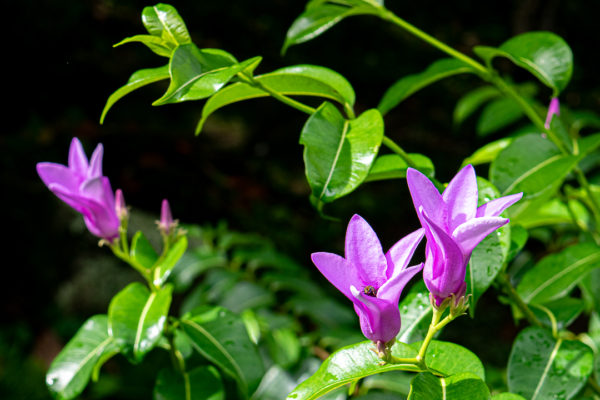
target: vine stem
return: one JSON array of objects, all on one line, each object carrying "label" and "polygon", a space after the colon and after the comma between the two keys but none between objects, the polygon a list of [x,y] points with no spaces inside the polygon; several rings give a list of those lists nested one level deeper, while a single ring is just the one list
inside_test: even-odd
[{"label": "vine stem", "polygon": [[540,327],[543,326],[541,322],[535,315],[521,297],[516,291],[514,287],[511,283],[506,273],[500,273],[497,278],[498,281],[501,285],[504,291],[513,302],[525,316],[528,321],[533,325]]},{"label": "vine stem", "polygon": [[411,158],[400,146],[387,136],[384,136],[382,142],[383,146],[384,145],[397,154],[406,162],[408,166],[413,168],[418,169],[418,167]]}]

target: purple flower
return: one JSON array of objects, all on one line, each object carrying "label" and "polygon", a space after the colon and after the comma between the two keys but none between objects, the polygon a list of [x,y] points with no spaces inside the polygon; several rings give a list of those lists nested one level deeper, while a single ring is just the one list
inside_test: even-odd
[{"label": "purple flower", "polygon": [[36,169],[41,179],[54,194],[78,212],[82,214],[88,230],[94,235],[107,240],[111,240],[118,236],[119,220],[115,206],[115,198],[108,178],[102,175],[102,166],[103,148],[100,143],[94,151],[89,162],[78,138],[73,138],[69,151],[68,166],[54,163],[44,162],[38,163]]},{"label": "purple flower", "polygon": [[550,129],[552,119],[554,115],[560,115],[560,104],[558,98],[554,97],[553,97],[549,105],[545,122],[545,127],[546,129]]},{"label": "purple flower", "polygon": [[411,278],[422,269],[422,264],[406,268],[415,250],[423,236],[423,230],[419,229],[397,242],[384,256],[380,242],[375,233],[365,220],[354,214],[348,225],[345,241],[345,258],[335,254],[323,252],[313,253],[311,257],[313,262],[323,275],[354,304],[355,310],[359,316],[362,332],[371,341],[387,343],[393,340],[400,330],[400,314],[398,304],[402,290]]},{"label": "purple flower", "polygon": [[490,233],[510,221],[499,216],[504,210],[522,197],[522,193],[502,197],[477,207],[478,193],[475,171],[471,165],[466,165],[452,180],[441,195],[437,189],[429,179],[417,170],[409,168],[407,172],[407,180],[412,198],[427,239],[425,264],[423,272],[424,282],[439,306],[443,300],[454,295],[458,298],[464,295],[466,288],[465,277],[466,267],[473,249]]},{"label": "purple flower", "polygon": [[161,206],[161,213],[160,220],[158,224],[159,229],[167,235],[171,234],[171,230],[178,224],[173,219],[169,204],[167,199],[163,199]]}]

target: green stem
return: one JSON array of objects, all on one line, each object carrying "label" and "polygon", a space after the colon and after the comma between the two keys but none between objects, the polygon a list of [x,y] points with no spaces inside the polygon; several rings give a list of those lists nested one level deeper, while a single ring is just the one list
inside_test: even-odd
[{"label": "green stem", "polygon": [[396,143],[393,140],[386,136],[384,136],[383,139],[382,144],[384,145],[397,154],[406,162],[408,166],[417,169],[419,168],[417,166],[408,154]]},{"label": "green stem", "polygon": [[238,76],[242,81],[267,93],[277,100],[298,110],[308,114],[312,114],[317,110],[313,108],[293,99],[282,94],[270,88],[254,78],[254,77],[243,72],[239,72]]},{"label": "green stem", "polygon": [[120,259],[128,264],[132,267],[142,275],[146,281],[150,289],[154,292],[158,289],[153,283],[152,277],[150,271],[149,271],[130,257],[129,254],[124,252],[116,246],[112,245],[110,247],[114,254]]},{"label": "green stem", "polygon": [[600,386],[595,380],[593,377],[594,376],[590,376],[588,380],[587,385],[598,395],[600,395]]},{"label": "green stem", "polygon": [[525,316],[528,321],[533,325],[540,327],[542,327],[542,323],[535,315],[524,301],[516,291],[514,287],[510,282],[508,275],[506,273],[502,273],[498,275],[497,280],[501,285],[505,293],[521,311]]},{"label": "green stem", "polygon": [[427,349],[430,343],[435,335],[439,330],[438,325],[442,316],[444,309],[440,309],[433,307],[433,313],[432,318],[427,334],[422,344],[416,357],[417,363],[418,366],[424,369],[428,369],[425,363],[425,357]]},{"label": "green stem", "polygon": [[594,215],[596,223],[596,231],[600,230],[600,206],[597,201],[594,195],[585,175],[579,167],[575,167],[574,171],[579,184],[586,192],[588,196],[591,210]]},{"label": "green stem", "polygon": [[383,8],[379,15],[384,19],[389,21],[404,29],[410,33],[445,53],[457,59],[462,61],[471,66],[484,76],[488,76],[489,72],[487,68],[475,60],[449,46],[423,31],[399,17],[392,12]]}]

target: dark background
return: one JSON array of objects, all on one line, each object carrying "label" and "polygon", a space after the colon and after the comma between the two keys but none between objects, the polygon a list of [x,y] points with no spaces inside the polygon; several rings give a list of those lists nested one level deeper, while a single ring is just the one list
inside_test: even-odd
[{"label": "dark background", "polygon": [[[325,209],[342,221],[337,223],[321,219],[309,204],[298,134],[307,116],[271,99],[256,100],[223,108],[210,118],[199,138],[192,134],[201,111],[202,101],[152,108],[151,102],[161,96],[167,85],[154,84],[125,97],[111,109],[103,126],[98,123],[105,100],[138,69],[164,65],[164,60],[139,44],[111,47],[125,37],[143,33],[140,15],[143,7],[154,3],[123,0],[31,1],[14,2],[4,10],[4,80],[3,133],[0,137],[3,226],[2,288],[0,295],[0,398],[47,398],[42,377],[51,360],[82,321],[94,313],[105,312],[109,300],[131,277],[124,266],[116,264],[84,228],[79,217],[50,193],[35,174],[36,161],[66,162],[71,137],[81,138],[88,155],[100,141],[105,146],[104,171],[115,188],[123,188],[127,203],[139,213],[139,225],[150,224],[158,215],[161,199],[169,198],[175,217],[186,223],[213,224],[225,219],[232,229],[269,236],[279,248],[312,269],[307,255],[316,250],[342,252],[345,224],[354,212],[365,217],[379,234],[385,248],[417,226],[404,180],[367,184]],[[260,54],[264,59],[256,74],[299,63],[323,65],[342,73],[356,89],[358,113],[376,106],[386,88],[401,76],[420,71],[442,54],[395,27],[372,17],[351,17],[312,42],[291,47],[283,58],[279,53],[287,29],[304,7],[304,1],[280,0],[174,1],[197,46],[223,48],[242,60]],[[599,1],[520,0],[495,2],[421,0],[417,2],[387,1],[388,9],[468,55],[475,44],[498,45],[513,35],[530,30],[550,30],[562,36],[574,50],[575,68],[571,82],[560,101],[571,107],[600,111],[600,90],[597,61]],[[445,182],[455,173],[463,158],[488,140],[476,137],[472,119],[458,131],[452,130],[452,109],[458,97],[481,83],[474,77],[453,77],[414,95],[386,116],[386,133],[410,152],[426,153],[435,163],[438,179]],[[531,79],[527,74],[501,63],[498,68],[513,73],[516,80]],[[550,92],[541,86],[539,100],[547,103]]]}]

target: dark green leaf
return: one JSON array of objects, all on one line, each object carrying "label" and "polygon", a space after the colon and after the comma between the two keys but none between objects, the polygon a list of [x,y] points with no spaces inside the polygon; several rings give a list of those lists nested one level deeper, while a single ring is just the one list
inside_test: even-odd
[{"label": "dark green leaf", "polygon": [[277,365],[273,365],[268,369],[263,378],[259,387],[253,396],[253,400],[281,400],[284,395],[292,391],[296,384],[288,372]]},{"label": "dark green leaf", "polygon": [[296,333],[292,329],[286,328],[271,330],[266,337],[269,353],[274,362],[284,368],[289,368],[298,362],[301,352],[301,344]]},{"label": "dark green leaf", "polygon": [[448,399],[457,400],[489,400],[490,393],[485,382],[473,374],[468,373],[461,373],[447,377],[437,377],[430,373],[419,373],[412,381],[408,400],[444,400]]},{"label": "dark green leaf", "polygon": [[[387,371],[400,370],[411,370],[412,366],[397,364],[389,364],[381,365],[380,360],[373,350],[375,345],[369,341],[359,343],[345,347],[331,354],[323,363],[317,372],[298,386],[293,392],[288,395],[287,399],[309,400],[318,398],[334,389],[367,376]],[[396,357],[407,358],[416,356],[416,352],[406,344],[397,342],[392,348],[392,355]]]},{"label": "dark green leaf", "polygon": [[149,34],[161,38],[166,42],[171,43],[175,46],[190,43],[192,42],[184,22],[174,7],[168,4],[159,3],[153,6],[144,7],[142,14],[142,21]]},{"label": "dark green leaf", "polygon": [[539,79],[542,83],[551,88],[556,96],[566,87],[571,77],[573,66],[573,58],[571,50],[566,42],[553,32],[529,32],[513,37],[497,48],[478,46],[473,51],[489,64],[494,57],[499,56],[507,58],[520,67],[526,69]]},{"label": "dark green leaf", "polygon": [[527,230],[520,225],[511,224],[510,239],[511,241],[510,246],[509,253],[507,257],[507,261],[513,260],[516,256],[522,249],[527,241],[529,236]]},{"label": "dark green leaf", "polygon": [[549,255],[545,257],[526,273],[517,287],[517,291],[526,303],[543,303],[560,298],[568,294],[573,288],[589,271],[600,266],[600,247],[590,242],[584,242],[569,247],[559,253]]},{"label": "dark green leaf", "polygon": [[[315,96],[337,101],[343,106],[350,107],[354,104],[355,96],[353,88],[345,78],[336,72],[324,67],[312,65],[296,65],[279,69],[270,73],[253,77],[258,84],[278,93],[289,96]],[[269,96],[270,94],[259,88],[243,82],[239,82],[228,86],[212,96],[206,103],[202,111],[202,117],[197,126],[196,133],[200,132],[205,121],[212,113],[225,106],[240,101]]]},{"label": "dark green leaf", "polygon": [[469,164],[474,165],[478,165],[483,164],[490,163],[495,160],[495,159],[499,153],[510,145],[513,139],[514,138],[505,138],[495,141],[491,142],[487,144],[475,151],[472,155],[468,157],[463,161],[462,166],[465,166]]},{"label": "dark green leaf", "polygon": [[250,282],[245,282],[243,281],[238,283],[224,294],[222,301],[220,301],[220,305],[229,310],[238,313],[248,309],[254,309],[262,307],[269,307],[275,303],[275,299],[272,293],[260,286]]},{"label": "dark green leaf", "polygon": [[498,89],[492,86],[484,86],[471,91],[458,100],[453,113],[453,121],[455,125],[459,125],[484,104],[492,99],[493,99],[501,95]]},{"label": "dark green leaf", "polygon": [[78,396],[85,388],[92,374],[94,367],[104,354],[113,353],[119,350],[117,343],[108,333],[107,315],[96,315],[87,320],[59,354],[52,362],[46,376],[46,383],[50,391],[54,396],[65,399],[72,399]]},{"label": "dark green leaf", "polygon": [[347,121],[333,104],[325,102],[314,114],[310,116],[303,128],[299,143],[305,146],[304,151],[304,157],[306,173],[313,195],[318,201],[323,203],[330,202],[349,193],[355,189],[365,180],[377,153],[383,137],[383,120],[380,113],[375,109],[368,110],[355,119]]},{"label": "dark green leaf", "polygon": [[134,282],[117,294],[110,303],[108,315],[109,319],[108,323],[110,335],[118,342],[124,344],[124,353],[135,362],[141,361],[145,354],[153,348],[161,338],[172,297],[172,286],[168,285],[156,292],[150,292],[142,283]]},{"label": "dark green leaf", "polygon": [[[366,179],[365,182],[390,179],[406,178],[406,172],[409,166],[403,158],[397,154],[386,154],[376,158]],[[431,160],[427,157],[421,154],[415,153],[408,154],[414,164],[415,163],[418,170],[429,177],[433,177],[434,173],[434,166]]]},{"label": "dark green leaf", "polygon": [[167,79],[169,78],[169,73],[168,66],[164,66],[162,67],[149,69],[145,69],[137,71],[131,76],[126,84],[110,95],[101,114],[100,123],[102,124],[109,109],[119,100],[126,95],[139,88],[152,83]]},{"label": "dark green leaf", "polygon": [[579,154],[586,155],[597,150],[600,146],[600,133],[596,133],[585,137],[578,140]]},{"label": "dark green leaf", "polygon": [[561,330],[567,327],[583,312],[585,305],[581,299],[567,297],[542,304],[532,304],[531,308],[536,317],[547,327],[551,329],[555,323],[557,329]]},{"label": "dark green leaf", "polygon": [[477,124],[477,134],[480,136],[486,136],[510,125],[521,119],[524,113],[518,103],[514,100],[510,98],[499,98],[486,105],[482,112]]},{"label": "dark green leaf", "polygon": [[386,91],[377,108],[385,115],[386,113],[412,94],[440,80],[454,75],[466,73],[475,73],[476,71],[470,66],[462,61],[452,58],[447,58],[438,60],[431,64],[427,69],[422,72],[406,76],[397,81]]},{"label": "dark green leaf", "polygon": [[162,286],[166,282],[174,267],[186,251],[188,243],[186,236],[182,236],[174,243],[171,246],[163,258],[160,259],[157,264],[154,271],[153,283],[158,287]]},{"label": "dark green leaf", "polygon": [[161,38],[156,36],[148,35],[136,35],[131,37],[126,38],[121,41],[113,46],[114,47],[120,46],[127,43],[133,43],[135,42],[142,43],[148,47],[151,50],[158,55],[165,57],[170,57],[176,45]]},{"label": "dark green leaf", "polygon": [[245,397],[249,397],[256,389],[264,373],[264,367],[256,348],[248,336],[244,322],[236,315],[220,307],[214,307],[194,316],[182,320],[180,327],[190,339],[195,350],[204,357],[215,364],[238,383],[240,391]]},{"label": "dark green leaf", "polygon": [[508,364],[508,386],[510,391],[532,400],[540,400],[557,398],[570,399],[583,387],[592,370],[593,356],[591,349],[579,341],[575,341],[553,338],[550,332],[545,329],[537,327],[528,327],[519,333],[513,345]]},{"label": "dark green leaf", "polygon": [[152,268],[157,260],[158,256],[156,252],[148,240],[145,236],[142,231],[137,231],[133,238],[130,253],[131,258],[138,264],[148,270]]},{"label": "dark green leaf", "polygon": [[401,329],[397,336],[397,340],[404,343],[412,343],[416,341],[420,341],[424,339],[427,333],[431,319],[432,313],[429,297],[429,291],[412,291],[400,302],[401,324]]},{"label": "dark green leaf", "polygon": [[199,367],[182,374],[168,368],[163,369],[159,372],[154,389],[154,400],[223,400],[225,397],[224,389],[218,371],[213,367]]},{"label": "dark green leaf", "polygon": [[[449,342],[433,340],[428,347],[426,352],[425,361],[428,367],[445,375],[452,375],[467,372],[473,374],[484,381],[485,377],[485,371],[483,365],[477,356],[469,350],[459,345]],[[410,345],[416,352],[420,349],[422,342],[417,342]]]}]

